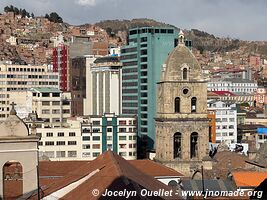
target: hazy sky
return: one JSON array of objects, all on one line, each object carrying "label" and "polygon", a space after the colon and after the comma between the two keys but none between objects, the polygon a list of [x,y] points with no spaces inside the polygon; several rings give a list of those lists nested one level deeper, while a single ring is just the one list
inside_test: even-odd
[{"label": "hazy sky", "polygon": [[145,18],[151,18],[163,22],[171,24],[183,29],[189,29],[194,28],[208,32],[217,36],[236,38],[246,40],[267,40],[267,0],[1,0],[0,5],[2,9],[7,5],[11,4],[20,8],[25,8],[28,12],[32,12],[36,15],[43,15],[55,11],[62,17],[64,21],[74,25],[86,23],[93,23],[107,19],[122,19]]}]

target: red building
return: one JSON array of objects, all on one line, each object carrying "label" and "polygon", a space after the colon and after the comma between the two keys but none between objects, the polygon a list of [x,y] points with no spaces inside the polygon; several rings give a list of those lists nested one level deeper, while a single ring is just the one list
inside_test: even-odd
[{"label": "red building", "polygon": [[69,64],[69,55],[68,46],[62,44],[57,47],[53,49],[52,61],[53,67],[53,71],[59,73],[60,89],[60,90],[65,91],[69,90],[68,84]]}]

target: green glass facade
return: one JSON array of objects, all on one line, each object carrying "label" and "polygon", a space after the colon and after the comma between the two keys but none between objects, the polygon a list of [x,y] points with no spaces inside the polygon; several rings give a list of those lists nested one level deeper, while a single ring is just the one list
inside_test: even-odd
[{"label": "green glass facade", "polygon": [[156,93],[157,83],[160,79],[162,65],[165,61],[169,53],[173,50],[176,45],[176,38],[178,37],[178,33],[176,29],[168,27],[143,27],[129,30],[128,44],[121,49],[121,62],[123,63],[122,74],[122,114],[137,114],[138,118],[138,150],[143,147],[143,150],[150,150],[154,149],[155,135],[155,125],[154,118],[156,115]]}]

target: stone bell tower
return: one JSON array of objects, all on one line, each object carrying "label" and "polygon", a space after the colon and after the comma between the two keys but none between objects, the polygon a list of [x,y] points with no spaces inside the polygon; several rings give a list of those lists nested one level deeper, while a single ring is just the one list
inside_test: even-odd
[{"label": "stone bell tower", "polygon": [[[30,135],[28,128],[25,124],[16,114],[14,107],[14,103],[12,103],[12,108],[9,117],[4,122],[0,123],[0,199],[5,199],[4,193],[8,185],[7,181],[11,181],[13,180],[17,182],[22,181],[22,191],[18,196],[24,195],[31,192],[36,192],[38,185],[37,167],[38,165],[38,144],[39,138],[35,135]],[[5,170],[8,166],[13,165],[18,165],[19,164],[20,168],[20,172],[10,172],[6,173]]]},{"label": "stone bell tower", "polygon": [[203,163],[203,159],[208,155],[209,127],[207,113],[207,87],[206,83],[203,79],[201,68],[195,57],[185,45],[184,40],[184,35],[182,31],[180,31],[178,41],[179,41],[178,45],[170,54],[163,68],[161,80],[158,84],[157,115],[155,119],[156,123],[156,160],[187,175],[192,174],[194,170],[199,169]]}]

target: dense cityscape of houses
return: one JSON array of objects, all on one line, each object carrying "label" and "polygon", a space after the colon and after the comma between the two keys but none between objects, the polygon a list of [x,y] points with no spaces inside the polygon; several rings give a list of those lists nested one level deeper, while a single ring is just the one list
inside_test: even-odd
[{"label": "dense cityscape of houses", "polygon": [[[60,194],[70,200],[72,193],[79,196],[78,190],[64,188],[73,183],[91,189],[86,182],[78,182],[86,176],[86,169],[90,169],[92,173],[109,165],[110,169],[102,173],[113,173],[119,167],[123,176],[149,190],[155,190],[164,187],[183,185],[185,190],[202,190],[201,184],[194,179],[185,179],[204,166],[205,184],[207,188],[218,184],[217,191],[223,189],[248,191],[256,189],[267,177],[267,161],[266,157],[267,149],[267,88],[262,81],[267,79],[267,60],[261,55],[243,55],[235,51],[222,54],[215,52],[200,53],[194,46],[194,41],[186,41],[182,31],[178,32],[174,27],[137,27],[129,30],[126,45],[111,38],[105,30],[93,25],[66,27],[62,24],[52,22],[42,17],[25,17],[9,12],[0,15],[1,46],[0,51],[0,125],[5,130],[0,135],[0,154],[5,152],[4,139],[15,135],[27,138],[28,147],[18,145],[10,147],[21,153],[20,148],[29,148],[25,163],[32,157],[36,156],[40,162],[40,175],[46,180],[50,176],[64,176],[58,170],[53,173],[52,169],[57,167],[55,163],[48,161],[67,161],[57,165],[67,174],[73,171],[73,176],[54,183],[57,186],[45,189],[45,180],[41,181],[46,199],[51,199],[53,195],[59,195],[56,189],[63,188]],[[169,131],[181,126],[191,132],[188,138],[180,132],[174,132],[168,141]],[[30,192],[36,182],[23,186],[23,194]],[[0,188],[0,196],[15,196],[22,191],[4,193]],[[38,199],[39,190],[32,193],[30,198]],[[8,177],[6,172],[2,178],[6,180],[13,180],[12,176]],[[136,174],[144,177],[137,180],[132,180]],[[102,174],[91,182],[101,181]],[[77,169],[78,165],[83,167],[79,175]],[[257,180],[248,179],[251,176],[258,176]],[[159,137],[158,134],[166,134],[166,138]],[[173,166],[175,161],[183,163]],[[185,103],[185,99],[190,99],[190,103]],[[27,169],[35,166],[33,162]],[[184,143],[188,140],[188,149]],[[177,70],[170,67],[177,65]],[[90,198],[81,196],[82,200]],[[9,160],[20,160],[16,157]],[[110,188],[108,183],[102,184]],[[30,173],[33,178],[35,173]]]}]

